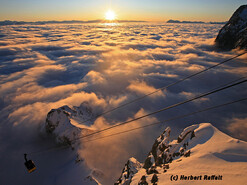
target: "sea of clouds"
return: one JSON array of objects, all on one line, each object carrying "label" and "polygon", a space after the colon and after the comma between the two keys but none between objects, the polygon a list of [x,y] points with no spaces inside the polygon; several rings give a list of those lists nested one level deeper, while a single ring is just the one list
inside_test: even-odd
[{"label": "sea of clouds", "polygon": [[[0,130],[0,178],[5,183],[20,181],[24,184],[29,177],[24,177],[23,154],[29,150],[45,147],[51,141],[42,141],[39,128],[45,123],[47,113],[52,109],[58,108],[64,105],[73,106],[78,106],[83,102],[88,102],[96,114],[100,113],[154,91],[187,76],[232,57],[242,52],[237,50],[226,52],[217,50],[214,45],[214,40],[223,25],[203,24],[177,24],[130,23],[126,24],[74,24],[26,25],[0,26],[0,117],[1,121]],[[80,153],[90,167],[103,170],[113,180],[121,173],[121,169],[129,157],[136,156],[141,162],[149,151],[154,139],[164,130],[166,126],[170,126],[175,137],[183,128],[194,123],[209,122],[221,130],[232,136],[247,141],[247,105],[246,101],[162,124],[155,127],[104,140],[83,145]],[[98,119],[91,123],[97,129],[143,115],[209,91],[226,83],[246,75],[247,67],[246,63],[247,55],[245,54],[237,59],[167,89]],[[233,88],[214,94],[176,108],[157,114],[124,127],[124,129],[164,120],[176,116],[241,98],[247,97],[247,85],[243,84]],[[3,166],[9,166],[6,171]],[[47,161],[53,157],[46,157]],[[14,175],[17,179],[10,179]],[[9,173],[11,168],[13,174]]]}]

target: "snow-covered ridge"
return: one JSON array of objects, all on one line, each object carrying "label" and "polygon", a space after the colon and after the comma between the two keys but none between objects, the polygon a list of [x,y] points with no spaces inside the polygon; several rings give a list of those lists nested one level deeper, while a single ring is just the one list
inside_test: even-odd
[{"label": "snow-covered ridge", "polygon": [[82,124],[81,123],[86,121],[93,117],[94,115],[92,109],[87,102],[83,102],[79,107],[75,107],[71,108],[68,106],[63,106],[57,109],[52,109],[47,115],[46,121],[44,125],[43,126],[42,130],[49,134],[51,134],[55,136],[58,143],[67,144],[72,145],[71,141],[72,141],[84,135],[86,135],[92,132],[93,132],[93,130],[89,128],[89,124],[87,125],[86,126],[87,122]]},{"label": "snow-covered ridge", "polygon": [[139,164],[138,168],[134,168],[132,171],[127,162],[119,179],[115,184],[117,185],[122,184],[126,185],[147,184],[166,184],[172,180],[170,180],[172,175],[177,175],[182,178],[177,181],[173,181],[174,184],[192,184],[191,180],[184,180],[192,177],[190,176],[197,177],[197,182],[192,182],[197,184],[206,183],[205,180],[214,176],[214,181],[218,180],[220,184],[232,184],[233,182],[239,184],[244,184],[247,180],[245,175],[244,175],[247,170],[247,143],[233,138],[223,133],[209,123],[198,124],[193,125],[184,129],[177,139],[170,142],[169,140],[171,129],[168,127],[156,140],[143,165],[136,160],[132,158],[128,161],[135,161],[134,164]]},{"label": "snow-covered ridge", "polygon": [[123,168],[122,173],[120,177],[116,183],[115,184],[115,185],[122,184],[130,184],[134,174],[135,174],[141,169],[142,165],[141,163],[136,160],[136,159],[132,157],[132,158],[129,159],[125,165],[124,170]]},{"label": "snow-covered ridge", "polygon": [[224,27],[220,30],[218,35],[215,41],[217,46],[222,49],[224,49],[228,50],[236,48],[247,49],[247,5],[242,5],[236,10],[230,19]]}]

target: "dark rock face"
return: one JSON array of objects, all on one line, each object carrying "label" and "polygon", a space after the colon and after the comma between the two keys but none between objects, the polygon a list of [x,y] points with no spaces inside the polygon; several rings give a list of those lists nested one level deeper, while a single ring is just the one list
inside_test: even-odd
[{"label": "dark rock face", "polygon": [[242,5],[236,10],[230,19],[224,27],[220,30],[218,35],[215,41],[217,47],[224,50],[229,50],[237,48],[243,49],[247,49],[247,5]]},{"label": "dark rock face", "polygon": [[144,176],[146,175],[142,176],[140,181],[139,181],[138,185],[148,185],[147,181],[146,180],[146,176]]},{"label": "dark rock face", "polygon": [[151,180],[151,183],[153,183],[153,185],[157,185],[158,180],[158,176],[155,174],[154,174]]}]

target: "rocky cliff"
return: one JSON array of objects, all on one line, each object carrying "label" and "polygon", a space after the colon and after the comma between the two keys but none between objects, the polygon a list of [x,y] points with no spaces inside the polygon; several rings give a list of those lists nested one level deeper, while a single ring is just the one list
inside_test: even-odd
[{"label": "rocky cliff", "polygon": [[230,19],[220,31],[215,41],[217,47],[224,50],[229,50],[237,48],[243,49],[247,49],[247,5],[242,5],[236,10]]},{"label": "rocky cliff", "polygon": [[46,132],[48,134],[53,135],[58,143],[66,145],[70,145],[72,146],[78,138],[91,133],[93,132],[93,130],[89,128],[90,124],[87,125],[87,120],[91,119],[94,115],[91,108],[86,101],[79,106],[80,107],[75,107],[75,106],[71,108],[68,106],[63,106],[57,109],[52,109],[47,115],[46,121],[44,125],[43,126],[42,131]]}]

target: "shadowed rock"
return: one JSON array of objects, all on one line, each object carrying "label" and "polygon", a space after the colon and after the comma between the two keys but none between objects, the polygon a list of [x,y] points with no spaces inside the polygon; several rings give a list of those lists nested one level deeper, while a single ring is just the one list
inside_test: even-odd
[{"label": "shadowed rock", "polygon": [[243,49],[247,49],[247,5],[242,5],[236,10],[230,19],[222,29],[220,30],[218,35],[215,41],[217,47],[224,50],[229,50],[237,48]]}]

